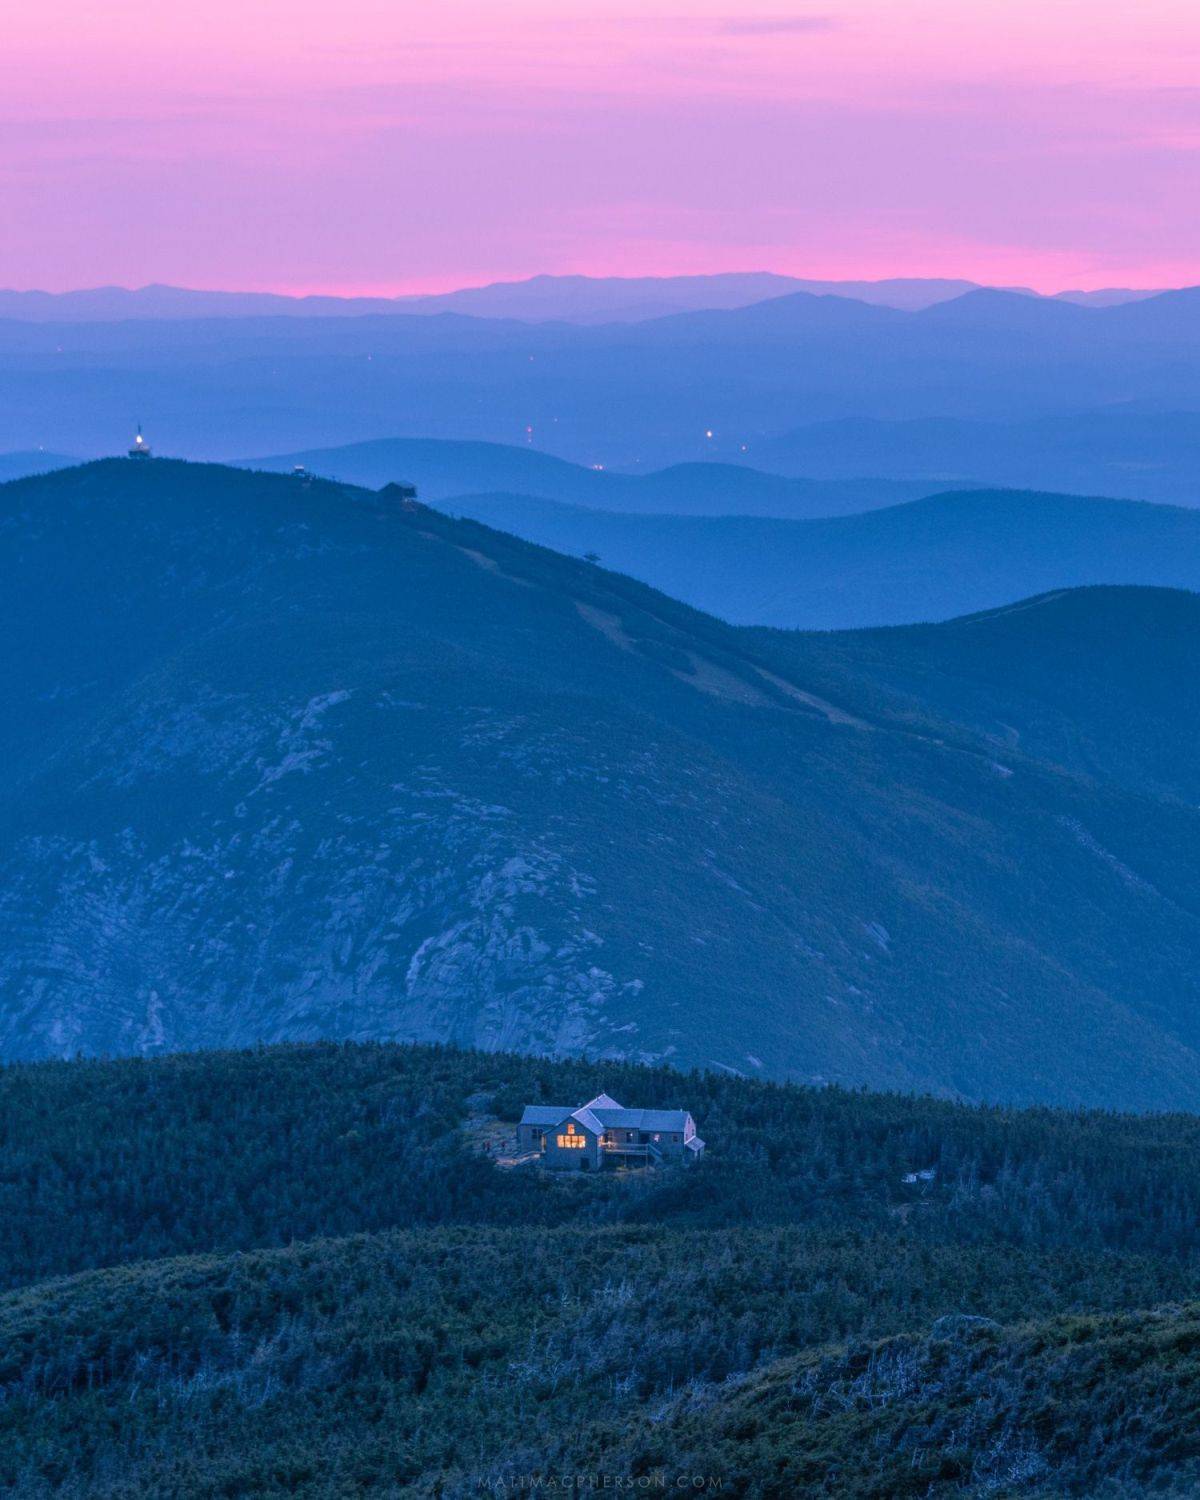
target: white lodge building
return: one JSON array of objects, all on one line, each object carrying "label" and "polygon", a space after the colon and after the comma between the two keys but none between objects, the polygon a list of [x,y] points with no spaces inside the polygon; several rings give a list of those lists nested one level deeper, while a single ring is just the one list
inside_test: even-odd
[{"label": "white lodge building", "polygon": [[667,1163],[691,1164],[704,1153],[704,1141],[697,1136],[692,1115],[683,1110],[626,1109],[604,1093],[579,1107],[527,1105],[517,1127],[518,1151],[539,1153],[542,1166],[555,1169],[598,1170],[604,1167],[661,1165]]}]

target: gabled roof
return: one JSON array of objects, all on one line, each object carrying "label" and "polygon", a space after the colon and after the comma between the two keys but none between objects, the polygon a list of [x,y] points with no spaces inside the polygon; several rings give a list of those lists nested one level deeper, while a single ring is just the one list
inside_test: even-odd
[{"label": "gabled roof", "polygon": [[588,1130],[598,1135],[610,1127],[662,1132],[684,1132],[690,1116],[685,1110],[625,1109],[606,1094],[602,1093],[580,1107],[544,1105],[527,1105],[520,1120],[521,1125],[556,1126],[571,1118]]},{"label": "gabled roof", "polygon": [[607,1109],[621,1108],[616,1100],[604,1093],[602,1093],[580,1107],[583,1109],[594,1109],[598,1108]]},{"label": "gabled roof", "polygon": [[626,1109],[618,1106],[611,1108],[601,1108],[592,1110],[603,1126],[665,1132],[683,1132],[689,1117],[687,1110]]},{"label": "gabled roof", "polygon": [[571,1106],[561,1106],[527,1105],[524,1110],[519,1123],[523,1125],[552,1126],[559,1124],[573,1114]]}]

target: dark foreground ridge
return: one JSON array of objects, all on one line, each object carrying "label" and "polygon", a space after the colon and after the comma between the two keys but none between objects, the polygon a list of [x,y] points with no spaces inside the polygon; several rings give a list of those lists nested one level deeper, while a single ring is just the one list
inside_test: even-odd
[{"label": "dark foreground ridge", "polygon": [[[1200,1122],[1191,1117],[979,1110],[932,1100],[758,1084],[715,1075],[418,1047],[317,1045],[140,1060],[24,1065],[1,1070],[0,1301],[0,1490],[78,1500],[353,1494],[463,1497],[562,1472],[643,1480],[705,1474],[736,1496],[918,1497],[1191,1495],[1198,1481]],[[479,1143],[510,1132],[522,1101],[592,1096],[608,1088],[635,1107],[686,1097],[710,1146],[694,1168],[593,1175],[498,1169]]]},{"label": "dark foreground ridge", "polygon": [[[1200,728],[1193,650],[1200,599],[1163,590],[1090,590],[935,629],[824,636],[734,629],[629,579],[434,511],[332,483],[156,460],[91,464],[0,488],[0,606],[5,634],[0,818],[0,1057],[20,1059],[338,1038],[442,1041],[564,1055],[589,1054],[980,1098],[1166,1108],[1200,1105],[1200,823],[1192,748]],[[1041,661],[1068,663],[1069,688],[1049,698]]]}]

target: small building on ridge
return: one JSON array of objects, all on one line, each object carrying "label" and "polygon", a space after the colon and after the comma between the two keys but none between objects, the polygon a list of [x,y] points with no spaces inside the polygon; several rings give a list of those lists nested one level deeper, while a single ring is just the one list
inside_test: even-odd
[{"label": "small building on ridge", "polygon": [[541,1165],[554,1170],[593,1170],[621,1166],[657,1166],[672,1163],[691,1165],[703,1155],[706,1143],[697,1135],[692,1115],[685,1110],[626,1109],[605,1093],[580,1106],[526,1105],[517,1129],[518,1149],[521,1153],[537,1152]]}]

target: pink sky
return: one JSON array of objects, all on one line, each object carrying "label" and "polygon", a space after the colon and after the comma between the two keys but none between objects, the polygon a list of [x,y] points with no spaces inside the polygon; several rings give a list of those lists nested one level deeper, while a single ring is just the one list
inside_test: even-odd
[{"label": "pink sky", "polygon": [[813,0],[813,4],[704,0],[491,0],[212,0],[186,6],[167,0],[39,0],[6,16],[0,74],[0,286],[51,288],[157,281],[208,287],[379,292],[435,289],[545,271],[627,275],[765,268],[809,276],[957,275],[1050,288],[1200,283],[1200,4],[1190,0]]}]

